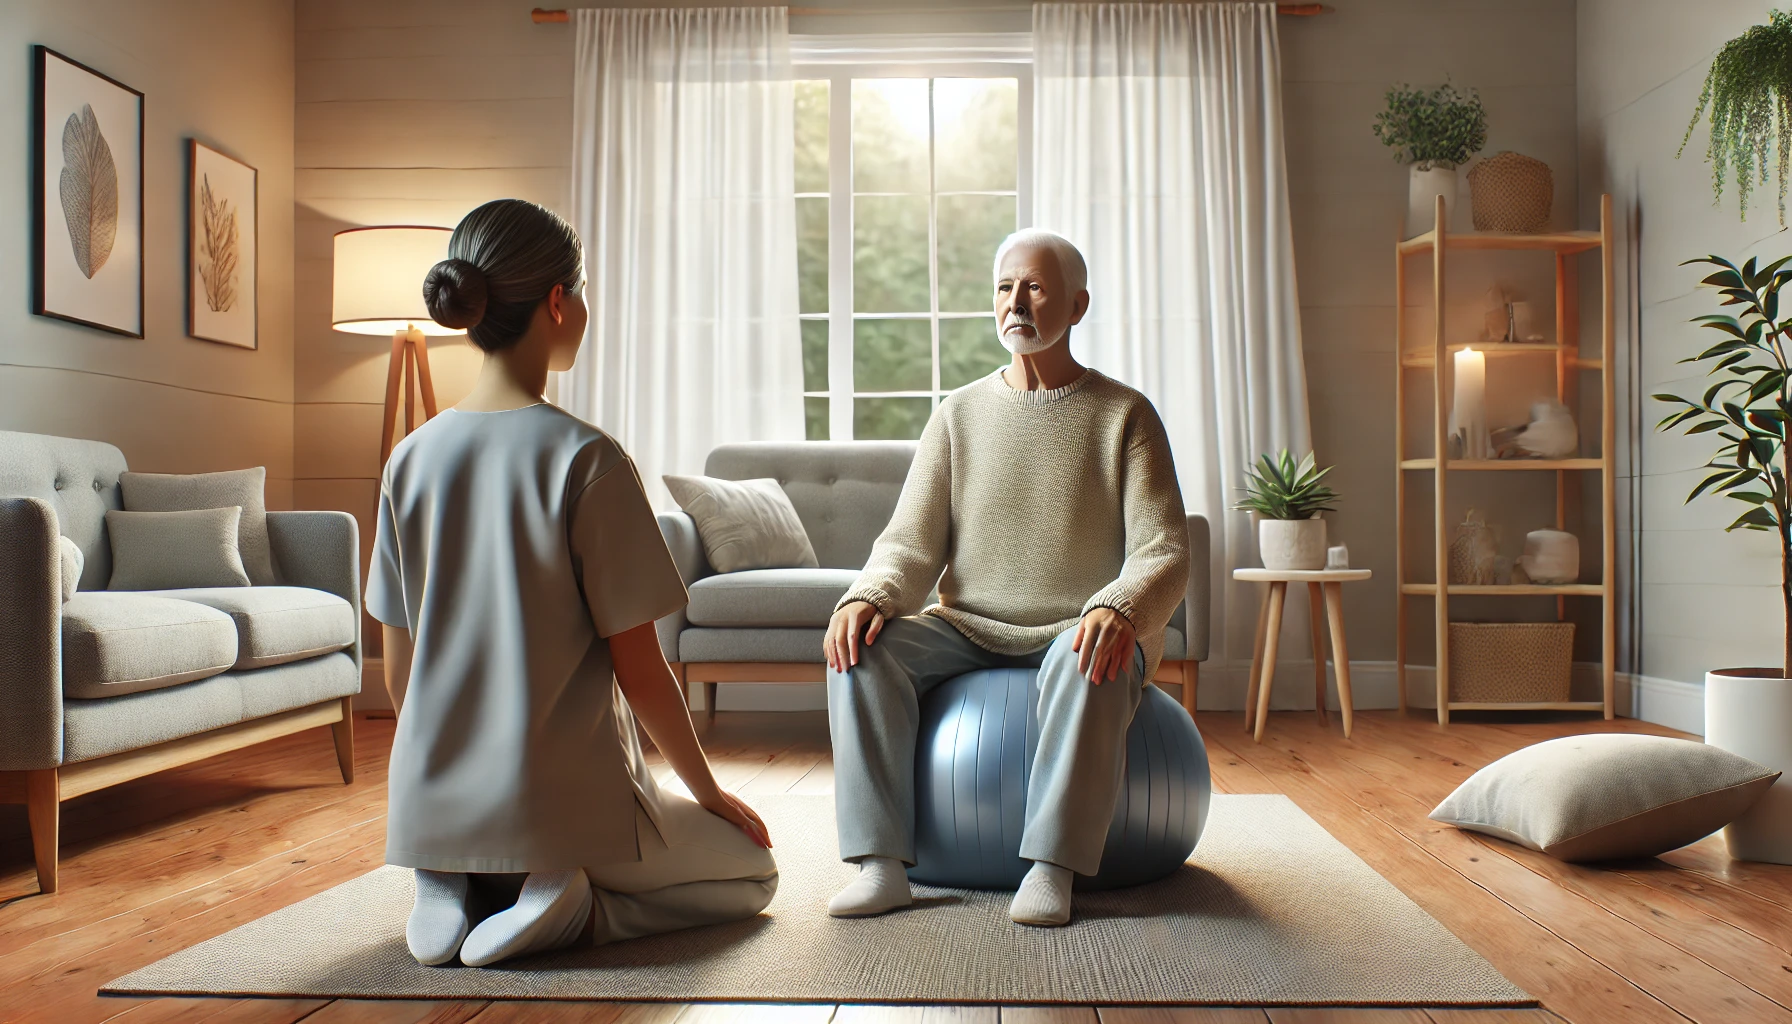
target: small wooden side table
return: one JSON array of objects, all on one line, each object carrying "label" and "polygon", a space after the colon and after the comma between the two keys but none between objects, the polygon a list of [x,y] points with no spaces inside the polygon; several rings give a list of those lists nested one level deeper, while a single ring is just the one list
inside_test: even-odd
[{"label": "small wooden side table", "polygon": [[1264,734],[1277,657],[1277,648],[1288,584],[1306,582],[1309,591],[1315,660],[1315,694],[1317,715],[1322,723],[1327,722],[1325,640],[1321,624],[1322,608],[1330,626],[1332,657],[1336,670],[1344,736],[1349,738],[1353,724],[1353,706],[1341,596],[1342,583],[1371,579],[1372,569],[1317,570],[1313,571],[1241,568],[1233,570],[1235,580],[1265,583],[1254,643],[1251,677],[1246,701],[1248,729],[1259,743]]}]

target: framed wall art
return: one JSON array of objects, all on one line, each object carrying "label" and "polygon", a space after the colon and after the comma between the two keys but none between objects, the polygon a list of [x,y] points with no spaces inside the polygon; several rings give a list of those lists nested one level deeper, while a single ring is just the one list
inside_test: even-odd
[{"label": "framed wall art", "polygon": [[188,330],[191,337],[253,349],[257,347],[257,170],[193,139],[189,142],[189,244],[188,249],[189,307]]},{"label": "framed wall art", "polygon": [[34,313],[134,337],[143,337],[143,93],[43,46],[35,46],[34,188]]}]

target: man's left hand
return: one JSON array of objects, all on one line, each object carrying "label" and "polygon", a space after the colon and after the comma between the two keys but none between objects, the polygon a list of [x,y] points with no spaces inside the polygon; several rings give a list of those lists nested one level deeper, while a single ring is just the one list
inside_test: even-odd
[{"label": "man's left hand", "polygon": [[1079,653],[1078,665],[1079,673],[1096,685],[1117,678],[1126,660],[1131,657],[1136,639],[1136,631],[1131,621],[1114,609],[1100,606],[1087,613],[1079,623],[1072,647]]}]

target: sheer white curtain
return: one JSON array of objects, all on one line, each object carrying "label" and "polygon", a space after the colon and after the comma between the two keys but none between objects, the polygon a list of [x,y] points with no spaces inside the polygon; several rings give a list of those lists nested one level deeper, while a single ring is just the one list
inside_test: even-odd
[{"label": "sheer white curtain", "polygon": [[793,99],[786,8],[576,10],[571,215],[586,247],[590,324],[578,363],[557,382],[560,405],[613,433],[635,458],[657,507],[672,507],[659,475],[701,473],[707,453],[723,441],[803,439],[802,375],[795,237]]},{"label": "sheer white curtain", "polygon": [[1069,236],[1088,257],[1092,303],[1075,345],[1090,363],[1150,396],[1167,425],[1188,509],[1206,515],[1213,527],[1213,662],[1249,661],[1258,595],[1231,580],[1232,568],[1256,564],[1252,521],[1230,510],[1244,467],[1261,452],[1309,447],[1309,421],[1287,196],[1275,4],[1231,3],[1043,4],[1035,5],[1034,223]]}]

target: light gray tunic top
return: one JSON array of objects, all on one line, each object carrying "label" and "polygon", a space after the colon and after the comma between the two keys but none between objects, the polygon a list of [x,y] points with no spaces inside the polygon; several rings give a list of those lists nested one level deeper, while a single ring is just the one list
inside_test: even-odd
[{"label": "light gray tunic top", "polygon": [[658,796],[648,776],[643,794],[633,722],[617,691],[607,637],[682,608],[687,597],[632,462],[610,436],[552,405],[497,412],[444,411],[397,445],[383,474],[366,609],[378,621],[411,631],[415,657],[389,766],[388,864],[435,870],[489,872],[549,870],[637,860],[635,809],[638,797],[651,808]]}]

